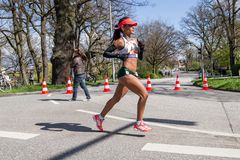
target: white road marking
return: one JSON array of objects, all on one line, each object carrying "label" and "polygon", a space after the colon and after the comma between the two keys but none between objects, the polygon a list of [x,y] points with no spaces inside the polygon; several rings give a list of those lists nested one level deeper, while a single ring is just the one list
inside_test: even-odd
[{"label": "white road marking", "polygon": [[49,97],[52,96],[51,92],[50,94],[46,95]]},{"label": "white road marking", "polygon": [[[157,123],[153,122],[145,122],[145,123],[150,125],[153,126],[163,127],[177,130],[181,130],[191,132],[201,133],[213,135],[218,136],[235,137],[239,138],[240,136],[240,134],[235,134],[231,133],[221,132],[212,131],[202,130],[187,128],[174,126],[162,124]],[[113,118],[111,119],[116,119],[129,122],[134,122],[135,120],[127,118],[124,118],[116,116],[107,115],[106,117]],[[90,114],[98,114],[100,113],[89,111],[78,109],[77,111]]]},{"label": "white road marking", "polygon": [[61,104],[53,100],[50,100],[50,102],[52,102],[54,104]]},{"label": "white road marking", "polygon": [[188,154],[194,155],[211,156],[220,157],[235,158],[240,158],[240,149],[226,148],[222,148],[204,147],[192,146],[176,145],[162,144],[152,143],[148,143],[141,149],[144,151],[150,151],[165,152],[169,153]]},{"label": "white road marking", "polygon": [[39,134],[26,133],[18,132],[12,132],[4,131],[0,131],[0,137],[10,138],[19,139],[25,140],[38,136]]}]

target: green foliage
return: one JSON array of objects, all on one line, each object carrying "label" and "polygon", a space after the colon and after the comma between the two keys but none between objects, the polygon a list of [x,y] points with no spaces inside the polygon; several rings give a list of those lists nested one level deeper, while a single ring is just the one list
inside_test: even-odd
[{"label": "green foliage", "polygon": [[235,56],[236,58],[235,61],[236,59],[236,64],[240,64],[240,49],[238,47],[235,52]]},{"label": "green foliage", "polygon": [[[8,90],[4,92],[0,92],[0,95],[5,95],[17,93],[32,92],[39,92],[39,94],[42,90],[42,85],[26,85],[28,86],[24,86],[13,88],[12,90]],[[58,90],[65,89],[66,87],[66,85],[52,85],[48,84],[47,87],[49,91]]]},{"label": "green foliage", "polygon": [[[208,84],[209,88],[217,89],[221,90],[236,91],[240,91],[240,77],[236,78],[220,78],[216,79],[210,78],[208,80]],[[196,80],[193,85],[202,86],[202,80]]]},{"label": "green foliage", "polygon": [[142,78],[148,78],[148,75],[150,75],[150,78],[153,79],[162,78],[163,76],[159,74],[156,74],[147,72],[145,73],[139,74],[139,77]]},{"label": "green foliage", "polygon": [[212,55],[215,57],[213,57],[215,65],[215,67],[220,68],[226,68],[230,65],[229,62],[229,51],[227,47],[224,48],[220,50],[219,50]]},{"label": "green foliage", "polygon": [[48,81],[51,82],[52,82],[52,63],[48,63]]},{"label": "green foliage", "polygon": [[231,76],[232,74],[231,70],[227,70],[226,73],[227,76]]},{"label": "green foliage", "polygon": [[190,69],[189,67],[189,71],[197,71],[201,69],[200,63],[197,61],[193,61],[191,67]]},{"label": "green foliage", "polygon": [[139,77],[143,78],[146,77],[147,77],[148,73],[152,71],[150,66],[148,66],[150,65],[143,61],[140,61],[138,65],[138,69],[137,70]]},{"label": "green foliage", "polygon": [[148,78],[149,73],[150,74],[150,78],[154,79],[158,78],[162,78],[163,76],[161,72],[157,72],[156,70],[157,74],[156,72],[155,74],[151,72],[153,71],[151,65],[145,61],[140,61],[138,65],[138,69],[137,71],[140,78]]}]

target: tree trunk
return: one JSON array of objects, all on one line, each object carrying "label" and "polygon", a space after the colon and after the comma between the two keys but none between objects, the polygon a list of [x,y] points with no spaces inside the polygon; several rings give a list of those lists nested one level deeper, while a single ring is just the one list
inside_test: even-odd
[{"label": "tree trunk", "polygon": [[26,36],[27,42],[29,50],[30,53],[34,62],[34,65],[36,69],[37,75],[37,81],[39,84],[40,80],[40,74],[42,70],[42,69],[41,65],[39,61],[40,61],[40,58],[37,57],[37,55],[34,50],[33,47],[31,40],[29,24],[29,21],[31,20],[27,19],[26,26],[26,31],[27,29]]},{"label": "tree trunk", "polygon": [[25,59],[23,51],[23,35],[22,30],[23,32],[22,21],[22,15],[20,11],[19,14],[19,18],[17,15],[16,6],[14,1],[11,1],[10,4],[13,9],[12,10],[13,20],[12,18],[13,22],[14,35],[16,43],[16,48],[15,50],[18,56],[19,66],[20,70],[21,78],[23,85],[28,85],[28,81],[26,72]]},{"label": "tree trunk", "polygon": [[46,21],[47,21],[45,16],[44,15],[41,19],[41,47],[42,55],[43,71],[43,79],[46,81],[48,81],[48,60],[46,48],[47,48],[46,45]]},{"label": "tree trunk", "polygon": [[45,13],[45,11],[46,5],[45,0],[41,0],[40,3],[41,1],[41,11],[43,14],[41,17],[41,35],[40,33],[41,41],[41,48],[43,68],[43,79],[46,81],[48,81],[48,62],[47,51],[46,40],[46,36],[47,28],[46,30],[47,17]]},{"label": "tree trunk", "polygon": [[209,60],[210,62],[210,67],[211,75],[213,76],[214,69],[213,60],[212,52],[211,51],[207,51]]},{"label": "tree trunk", "polygon": [[236,70],[235,63],[234,48],[233,46],[229,44],[229,48],[230,54],[229,53],[230,63],[230,67],[232,74],[232,76],[239,76],[239,73],[237,68]]},{"label": "tree trunk", "polygon": [[152,67],[152,73],[155,74],[155,64],[153,62]]},{"label": "tree trunk", "polygon": [[76,16],[75,12],[76,8],[69,0],[54,0],[56,13],[56,27],[55,31],[54,40],[55,45],[53,49],[53,56],[51,57],[52,67],[52,84],[66,84],[67,79],[70,74],[70,65],[72,57],[75,37],[75,27],[76,29],[75,20]]}]

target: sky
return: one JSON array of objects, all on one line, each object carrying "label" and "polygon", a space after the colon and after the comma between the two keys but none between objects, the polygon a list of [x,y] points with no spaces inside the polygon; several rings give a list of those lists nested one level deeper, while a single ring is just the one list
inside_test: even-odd
[{"label": "sky", "polygon": [[187,12],[189,12],[191,8],[197,5],[201,0],[147,0],[149,1],[149,5],[148,6],[138,7],[136,8],[136,12],[134,13],[136,16],[134,20],[138,22],[139,24],[143,24],[155,20],[159,20],[167,24],[168,25],[173,25],[176,29],[180,30],[180,22],[183,17],[185,17]]}]

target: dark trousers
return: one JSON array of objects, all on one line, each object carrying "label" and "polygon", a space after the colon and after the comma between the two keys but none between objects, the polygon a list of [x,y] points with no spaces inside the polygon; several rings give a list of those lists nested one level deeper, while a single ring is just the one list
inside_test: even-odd
[{"label": "dark trousers", "polygon": [[87,99],[90,99],[91,98],[88,90],[86,86],[86,82],[85,81],[86,75],[84,74],[77,74],[79,75],[74,75],[74,79],[73,90],[73,95],[72,99],[76,99],[77,97],[78,85],[80,85],[80,86],[83,90]]}]

